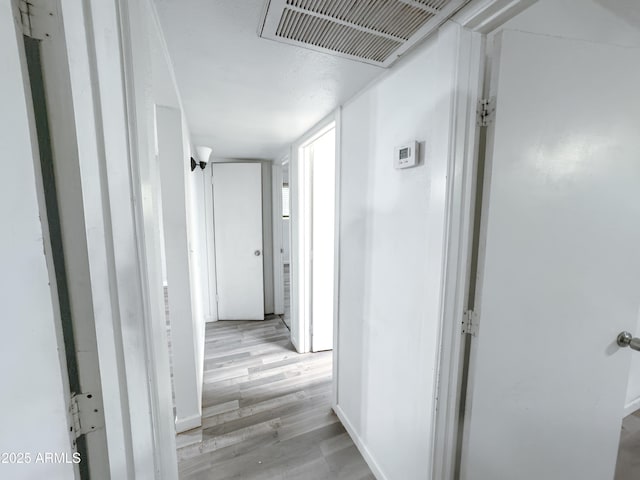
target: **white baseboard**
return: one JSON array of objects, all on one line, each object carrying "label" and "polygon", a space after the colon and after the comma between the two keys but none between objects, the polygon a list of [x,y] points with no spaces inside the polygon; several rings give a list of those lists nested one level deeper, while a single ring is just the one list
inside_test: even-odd
[{"label": "white baseboard", "polygon": [[192,429],[200,427],[202,424],[202,418],[200,414],[196,414],[194,415],[180,419],[176,417],[175,423],[176,433],[182,433]]},{"label": "white baseboard", "polygon": [[377,480],[388,480],[377,463],[374,459],[362,440],[357,434],[351,423],[346,416],[344,412],[338,404],[333,409],[350,436],[359,451],[373,473]]},{"label": "white baseboard", "polygon": [[625,417],[633,413],[639,409],[640,409],[640,397],[639,397],[625,405],[624,414]]},{"label": "white baseboard", "polygon": [[295,349],[297,353],[305,353],[307,352],[302,352],[298,345],[297,340],[293,335],[290,335],[290,338],[291,342]]}]

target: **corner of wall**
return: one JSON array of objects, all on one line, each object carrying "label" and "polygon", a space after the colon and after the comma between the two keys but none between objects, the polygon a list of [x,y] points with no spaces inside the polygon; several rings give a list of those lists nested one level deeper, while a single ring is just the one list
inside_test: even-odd
[{"label": "corner of wall", "polygon": [[388,477],[384,473],[381,468],[367,448],[364,442],[360,437],[345,413],[341,408],[340,405],[336,405],[333,409],[362,456],[373,473],[377,480],[388,480]]}]

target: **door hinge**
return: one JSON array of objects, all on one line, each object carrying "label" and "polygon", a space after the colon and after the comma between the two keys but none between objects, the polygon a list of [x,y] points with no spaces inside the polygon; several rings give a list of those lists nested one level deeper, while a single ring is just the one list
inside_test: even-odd
[{"label": "door hinge", "polygon": [[462,333],[467,334],[472,336],[476,336],[478,332],[478,315],[473,310],[469,310],[464,312],[462,324]]},{"label": "door hinge", "polygon": [[51,0],[19,0],[20,21],[23,35],[40,40],[45,40],[51,37],[54,31],[56,11],[54,2]]},{"label": "door hinge", "polygon": [[76,439],[80,436],[96,430],[104,426],[104,417],[101,411],[101,402],[97,399],[95,395],[83,393],[81,394],[73,394],[71,398],[70,405],[71,424],[74,436]]},{"label": "door hinge", "polygon": [[495,97],[487,99],[481,99],[479,102],[477,112],[477,122],[478,126],[482,127],[486,127],[490,125],[493,121],[495,116],[496,104]]}]

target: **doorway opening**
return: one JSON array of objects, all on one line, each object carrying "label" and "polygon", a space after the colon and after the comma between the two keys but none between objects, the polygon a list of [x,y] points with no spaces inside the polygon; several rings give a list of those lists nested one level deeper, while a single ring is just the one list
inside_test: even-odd
[{"label": "doorway opening", "polygon": [[288,329],[291,330],[291,235],[291,215],[290,192],[289,163],[288,160],[282,166],[281,198],[282,206],[281,214],[282,218],[281,226],[282,230],[282,245],[281,249],[283,276],[283,297],[284,301],[283,314],[283,320]]},{"label": "doorway opening", "polygon": [[335,247],[336,128],[335,122],[331,122],[299,147],[298,155],[299,163],[298,177],[299,189],[301,239],[299,264],[301,271],[301,321],[304,344],[313,352],[333,350],[333,342]]}]

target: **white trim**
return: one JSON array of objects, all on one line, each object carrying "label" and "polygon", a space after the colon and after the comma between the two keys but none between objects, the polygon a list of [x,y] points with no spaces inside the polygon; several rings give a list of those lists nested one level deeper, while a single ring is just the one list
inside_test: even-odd
[{"label": "white trim", "polygon": [[640,397],[638,397],[625,405],[624,412],[624,417],[625,417],[633,413],[639,409],[640,409]]},{"label": "white trim", "polygon": [[315,125],[292,144],[289,156],[289,178],[291,211],[290,216],[290,264],[291,286],[290,296],[291,328],[291,340],[298,353],[308,353],[311,347],[310,316],[307,299],[309,295],[309,286],[310,282],[306,280],[309,274],[307,266],[309,262],[309,258],[304,258],[306,250],[302,244],[309,235],[305,232],[308,226],[304,221],[304,214],[301,214],[301,210],[307,202],[300,196],[309,189],[301,189],[300,185],[305,180],[304,164],[300,161],[299,154],[301,149],[330,129],[336,121],[336,109]]},{"label": "white trim", "polygon": [[284,299],[284,272],[283,249],[283,227],[284,225],[282,217],[282,188],[283,182],[282,165],[274,163],[272,166],[272,199],[273,245],[273,270],[274,292],[274,314],[283,315],[285,310]]},{"label": "white trim", "polygon": [[297,228],[292,228],[292,234],[298,237],[298,291],[300,295],[298,305],[298,336],[304,352],[310,352],[312,347],[311,338],[312,288],[312,263],[311,252],[312,230],[312,199],[310,194],[312,190],[312,177],[309,170],[309,162],[300,157],[305,145],[298,144],[296,149],[298,196],[296,200],[298,207]]},{"label": "white trim", "polygon": [[[149,401],[151,386],[149,380],[145,318],[140,298],[141,273],[130,265],[136,265],[136,237],[131,206],[132,201],[125,121],[122,69],[123,61],[119,54],[120,39],[118,35],[119,15],[115,3],[60,1],[65,33],[73,104],[74,122],[77,132],[76,142],[80,161],[78,181],[82,187],[82,198],[75,206],[84,212],[88,268],[91,291],[84,301],[94,303],[93,312],[82,315],[83,319],[94,321],[100,372],[92,381],[102,380],[106,431],[110,450],[108,458],[112,468],[111,474],[134,477],[134,468],[144,472],[154,468],[153,460],[139,447],[152,441],[153,429]],[[107,38],[93,33],[106,30],[117,32],[114,37]],[[83,251],[77,249],[73,264],[82,261]],[[96,466],[92,460],[90,467],[92,474],[102,475],[94,470]],[[80,360],[86,360],[82,370],[87,370],[87,351]],[[65,181],[73,181],[73,175],[64,175]],[[87,338],[84,333],[77,331],[78,338]],[[111,156],[117,159],[113,163],[105,160]],[[60,191],[71,191],[62,184]],[[82,351],[87,347],[76,345]],[[73,167],[69,162],[65,168]]]},{"label": "white trim", "polygon": [[339,325],[340,259],[340,235],[341,213],[341,177],[342,155],[342,109],[340,106],[335,113],[335,197],[334,230],[334,268],[333,323],[333,352],[332,375],[332,404],[336,409],[338,405],[339,341]]},{"label": "white trim", "polygon": [[183,433],[198,427],[202,426],[202,418],[200,414],[196,414],[183,418],[176,418],[175,423],[177,433]]},{"label": "white trim", "polygon": [[473,208],[473,198],[477,144],[476,110],[475,106],[480,95],[481,79],[481,67],[483,57],[482,36],[451,24],[449,34],[456,35],[458,56],[453,91],[457,92],[452,108],[452,136],[449,147],[450,159],[447,190],[446,246],[440,333],[440,344],[436,397],[436,408],[433,418],[432,478],[443,479],[454,479],[459,417],[458,411],[462,362],[462,329],[461,320],[466,301],[469,255],[472,234]]},{"label": "white trim", "polygon": [[452,86],[455,96],[451,106],[452,132],[449,147],[450,162],[447,188],[445,272],[442,280],[443,287],[439,337],[439,359],[436,392],[436,407],[433,413],[432,449],[430,453],[432,469],[431,478],[439,480],[453,480],[456,468],[456,458],[459,440],[460,402],[463,389],[462,381],[464,369],[463,349],[464,343],[461,327],[462,314],[466,307],[468,283],[470,272],[470,253],[473,231],[472,223],[474,217],[476,166],[478,154],[478,138],[475,118],[477,101],[481,98],[484,81],[484,36],[538,0],[479,0],[471,3],[455,15],[451,21],[440,29],[439,34],[457,34],[456,71]]},{"label": "white trim", "polygon": [[338,404],[332,408],[339,419],[367,464],[376,478],[378,480],[388,480],[388,478],[370,453],[362,439],[357,435],[356,430],[351,423],[344,412]]},{"label": "white trim", "polygon": [[160,49],[169,68],[169,72],[173,88],[177,94],[178,107],[181,112],[185,111],[181,96],[179,92],[178,84],[174,66],[169,50],[161,20],[160,21],[160,16],[157,10],[156,3],[152,0],[143,0],[147,5],[151,12],[151,17],[160,39]]},{"label": "white trim", "polygon": [[330,117],[326,119],[327,123],[323,126],[317,125],[309,132],[305,135],[303,140],[299,142],[298,148],[302,148],[306,147],[321,137],[335,126],[335,119],[336,113],[334,112]]},{"label": "white trim", "polygon": [[213,198],[213,180],[212,173],[213,169],[211,164],[203,176],[204,180],[205,210],[206,234],[207,272],[208,280],[208,292],[209,314],[205,317],[205,322],[213,322],[218,320],[217,287],[215,247],[214,213]]},{"label": "white trim", "polygon": [[[304,293],[304,302],[301,306],[304,310],[304,315],[300,322],[300,335],[304,335],[303,342],[305,351],[313,351],[313,326],[312,311],[313,300],[312,261],[311,253],[312,249],[313,225],[311,220],[313,216],[313,185],[313,176],[309,168],[309,162],[301,162],[298,154],[298,183],[305,188],[299,188],[298,200],[305,213],[299,219],[299,231],[304,248],[301,252],[304,258],[304,263],[301,267],[305,275],[301,276]],[[324,123],[320,123],[307,133],[297,145],[297,154],[327,133],[336,128],[336,117],[339,110],[335,110],[332,114],[324,119]],[[335,300],[334,303],[334,317],[333,321],[335,324]],[[334,234],[334,246],[335,244],[335,232]],[[334,253],[334,265],[335,263],[335,251]]]},{"label": "white trim", "polygon": [[298,163],[297,159],[298,153],[294,143],[290,145],[289,164],[290,220],[289,226],[290,228],[290,318],[291,340],[293,345],[298,353],[306,353],[303,342],[303,337],[299,335],[300,325],[299,303],[304,300],[299,291],[299,263],[298,256],[299,244],[298,246],[299,236],[297,233],[299,209],[298,202]]},{"label": "white trim", "polygon": [[[125,96],[125,117],[127,131],[132,194],[135,201],[132,208],[134,217],[137,245],[137,262],[142,278],[142,297],[145,323],[149,349],[148,368],[151,393],[148,403],[153,425],[153,445],[145,445],[144,455],[148,457],[151,448],[155,464],[155,475],[161,479],[174,479],[178,476],[173,409],[169,371],[169,359],[167,337],[165,325],[164,290],[155,287],[162,284],[162,278],[159,228],[154,229],[154,216],[160,216],[155,205],[151,211],[145,211],[145,205],[154,203],[143,195],[142,180],[149,181],[152,176],[149,165],[156,153],[152,146],[154,137],[146,138],[153,127],[146,124],[147,119],[138,115],[138,107],[144,105],[148,93],[141,87],[144,83],[135,72],[149,73],[150,66],[140,63],[133,46],[142,39],[135,37],[135,22],[139,19],[141,3],[117,0],[122,55],[123,85]],[[148,470],[135,472],[142,476],[151,474]],[[138,453],[134,445],[134,455]]]},{"label": "white trim", "polygon": [[486,34],[496,29],[501,25],[538,1],[539,0],[480,0],[471,3],[452,18],[452,20],[471,32]]}]

